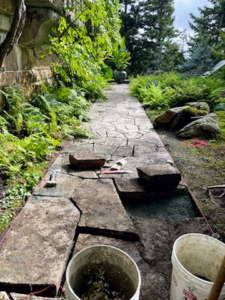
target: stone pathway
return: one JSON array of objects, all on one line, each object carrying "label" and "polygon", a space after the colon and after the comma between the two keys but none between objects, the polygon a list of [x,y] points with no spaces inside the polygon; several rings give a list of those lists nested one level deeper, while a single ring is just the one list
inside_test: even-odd
[{"label": "stone pathway", "polygon": [[[45,177],[25,207],[6,237],[0,248],[0,299],[12,299],[17,300],[24,299],[24,295],[47,288],[40,296],[47,297],[60,297],[58,285],[64,285],[64,276],[67,264],[73,254],[85,247],[96,244],[106,244],[115,246],[129,253],[137,263],[141,271],[142,281],[140,300],[155,299],[153,300],[169,299],[170,279],[172,267],[170,262],[173,243],[179,235],[191,232],[209,233],[205,224],[196,212],[196,217],[187,218],[179,223],[175,223],[167,218],[152,218],[130,217],[123,205],[122,201],[138,203],[142,201],[151,201],[152,197],[151,192],[145,189],[140,183],[137,172],[137,167],[158,164],[173,164],[172,160],[159,137],[153,128],[145,112],[138,101],[129,94],[128,85],[115,85],[108,93],[108,101],[94,104],[90,112],[91,121],[87,125],[96,137],[92,139],[80,139],[71,141],[67,144],[51,166]],[[100,174],[100,170],[76,170],[72,168],[69,159],[69,155],[75,153],[81,157],[88,157],[97,155],[108,160],[116,161],[128,156],[126,169],[134,172],[129,174]],[[57,186],[52,188],[44,187],[53,169],[57,171]],[[187,193],[183,185],[178,185],[177,193]],[[39,300],[40,297],[31,296]]]}]

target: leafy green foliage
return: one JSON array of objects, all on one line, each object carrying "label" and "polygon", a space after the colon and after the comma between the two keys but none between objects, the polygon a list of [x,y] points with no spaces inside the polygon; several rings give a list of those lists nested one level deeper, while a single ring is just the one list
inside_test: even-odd
[{"label": "leafy green foliage", "polygon": [[112,58],[112,63],[116,69],[120,71],[125,70],[129,63],[130,58],[131,60],[130,53],[126,50],[125,37],[123,37],[119,46],[120,47],[115,47],[113,51]]},{"label": "leafy green foliage", "polygon": [[4,230],[21,207],[28,196],[42,176],[46,166],[46,162],[53,154],[56,146],[60,144],[61,140],[69,136],[93,136],[81,126],[83,121],[88,121],[87,112],[90,106],[90,101],[105,98],[103,89],[108,85],[104,77],[105,60],[111,57],[114,48],[120,43],[121,39],[119,32],[120,22],[118,13],[119,7],[119,0],[84,0],[81,5],[74,1],[67,1],[69,6],[65,8],[66,14],[60,17],[59,27],[53,29],[49,39],[49,54],[55,54],[55,60],[53,67],[58,88],[43,86],[43,90],[33,95],[32,99],[25,99],[21,91],[12,87],[1,92],[5,95],[7,102],[6,109],[0,117],[0,174],[6,184],[6,192],[3,198],[0,198],[0,229]]},{"label": "leafy green foliage", "polygon": [[144,0],[140,1],[132,0],[122,0],[121,20],[122,19],[121,35],[125,37],[127,48],[131,55],[131,63],[128,68],[128,72],[134,75],[139,74],[148,74],[153,73],[159,70],[162,71],[169,71],[174,69],[178,65],[182,64],[184,60],[183,52],[179,50],[179,47],[173,42],[173,38],[177,36],[177,33],[173,26],[173,20],[174,6],[172,0]]},{"label": "leafy green foliage", "polygon": [[217,111],[216,113],[218,117],[220,127],[221,131],[221,139],[222,137],[225,142],[225,111]]},{"label": "leafy green foliage", "polygon": [[212,49],[212,53],[214,56],[216,60],[216,62],[218,62],[225,59],[225,54],[224,50],[225,46],[225,34],[222,30],[221,32],[220,30],[219,35],[220,38],[218,44]]},{"label": "leafy green foliage", "polygon": [[131,90],[134,96],[138,98],[146,106],[153,109],[158,109],[178,106],[182,106],[188,102],[194,101],[204,101],[208,103],[213,110],[215,105],[222,102],[221,97],[219,91],[223,89],[224,84],[222,80],[218,78],[213,77],[197,78],[186,79],[181,77],[181,75],[176,73],[165,73],[158,76],[154,75],[150,76],[139,76],[135,79],[131,79]]},{"label": "leafy green foliage", "polygon": [[196,47],[202,40],[206,41],[207,45],[211,48],[215,47],[220,41],[219,31],[225,26],[225,18],[224,14],[225,8],[225,4],[224,0],[217,0],[215,1],[210,1],[214,4],[210,7],[204,6],[203,8],[199,8],[199,17],[197,17],[192,14],[190,14],[192,20],[190,24],[191,29],[194,31],[194,35],[192,35],[191,40],[189,44],[192,52]]},{"label": "leafy green foliage", "polygon": [[54,29],[49,39],[50,43],[50,54],[54,53],[58,56],[59,60],[52,65],[57,78],[61,83],[73,85],[75,84],[80,90],[84,92],[88,99],[95,100],[101,96],[103,96],[102,89],[106,84],[103,76],[102,69],[105,64],[104,61],[112,55],[113,47],[119,43],[120,39],[119,31],[120,23],[118,14],[119,4],[117,0],[85,0],[79,9],[73,6],[67,7],[68,14],[73,15],[72,20],[66,17],[61,16],[58,28]]},{"label": "leafy green foliage", "polygon": [[91,104],[80,94],[75,89],[63,88],[56,89],[44,87],[42,92],[34,94],[32,98],[28,100],[24,98],[22,92],[14,87],[10,87],[6,90],[1,92],[5,95],[7,102],[6,109],[0,117],[0,176],[5,179],[6,187],[6,191],[4,196],[0,201],[0,226],[1,230],[7,228],[11,221],[42,176],[49,160],[62,139],[71,136],[88,136],[89,134],[85,129],[81,127],[81,121],[88,120],[87,112]]},{"label": "leafy green foliage", "polygon": [[141,99],[143,102],[143,106],[147,108],[156,109],[168,108],[168,104],[164,97],[164,90],[160,88],[161,87],[157,85],[156,86],[154,82],[146,87],[140,88],[139,91],[142,96]]}]

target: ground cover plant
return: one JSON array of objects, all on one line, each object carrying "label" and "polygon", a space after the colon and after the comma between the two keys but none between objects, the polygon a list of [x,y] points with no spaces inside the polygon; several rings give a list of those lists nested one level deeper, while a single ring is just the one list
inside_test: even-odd
[{"label": "ground cover plant", "polygon": [[[210,105],[211,111],[217,114],[221,132],[221,134],[206,139],[201,138],[185,140],[185,141],[177,139],[174,133],[163,129],[157,130],[164,144],[167,148],[173,158],[176,165],[181,172],[182,176],[189,187],[197,202],[197,204],[206,216],[216,234],[221,240],[225,241],[225,233],[224,229],[225,217],[224,211],[225,207],[225,196],[219,198],[210,196],[207,190],[207,186],[212,186],[224,184],[225,172],[225,111],[223,106],[225,99],[220,91],[224,91],[224,83],[221,76],[213,77],[185,79],[179,74],[172,73],[168,74],[163,74],[159,76],[141,76],[131,80],[131,91],[143,104],[150,119],[153,123],[156,117],[168,108],[176,106],[180,106],[191,101],[205,101]],[[218,191],[216,196],[220,196],[222,192]],[[171,90],[171,95],[167,92]],[[150,88],[153,84],[154,88]]]},{"label": "ground cover plant", "polygon": [[41,179],[52,156],[62,141],[70,136],[76,137],[81,135],[86,136],[90,135],[82,126],[82,121],[88,121],[87,114],[90,104],[85,98],[74,89],[63,87],[57,89],[53,87],[43,87],[42,91],[34,94],[30,99],[26,99],[20,90],[12,86],[1,92],[5,95],[7,101],[5,110],[0,117],[0,193],[0,234],[7,228],[13,218],[18,212],[24,204],[32,190]]},{"label": "ground cover plant", "polygon": [[154,109],[165,109],[177,106],[183,106],[186,102],[195,101],[203,101],[207,102],[212,110],[221,103],[224,103],[225,99],[221,97],[220,91],[223,90],[224,85],[224,81],[220,78],[216,77],[208,77],[202,78],[198,77],[192,78],[184,78],[180,73],[164,73],[160,75],[143,76],[139,76],[131,80],[131,90],[134,96],[138,98],[142,102],[144,107]]}]

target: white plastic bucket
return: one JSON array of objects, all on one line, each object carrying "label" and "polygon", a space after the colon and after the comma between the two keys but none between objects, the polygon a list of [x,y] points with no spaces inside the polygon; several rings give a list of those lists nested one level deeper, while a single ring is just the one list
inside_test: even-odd
[{"label": "white plastic bucket", "polygon": [[[211,290],[214,281],[218,272],[224,256],[225,254],[225,244],[214,238],[205,235],[192,233],[194,234],[187,234],[180,237],[174,243],[172,255],[172,264],[173,268],[172,273],[170,293],[170,300],[206,300]],[[225,283],[220,295],[219,300],[225,300]]]},{"label": "white plastic bucket", "polygon": [[[100,293],[105,290],[109,291],[111,288],[111,292],[124,300],[138,300],[140,292],[141,278],[139,270],[133,259],[127,254],[121,250],[111,246],[101,245],[96,245],[84,249],[77,253],[71,260],[66,271],[66,300],[80,300],[80,297],[84,298],[90,296],[93,290],[94,282],[97,282],[97,287]],[[111,298],[112,294],[110,294]]]}]

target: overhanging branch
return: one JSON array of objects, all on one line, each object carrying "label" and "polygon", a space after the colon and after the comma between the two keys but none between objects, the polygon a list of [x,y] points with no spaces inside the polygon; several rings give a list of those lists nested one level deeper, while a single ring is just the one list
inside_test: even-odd
[{"label": "overhanging branch", "polygon": [[14,14],[11,26],[9,31],[5,39],[1,45],[0,46],[0,66],[1,68],[5,56],[9,54],[13,47],[18,41],[20,37],[23,30],[24,25],[26,16],[26,7],[24,3],[24,0],[14,0]]}]

